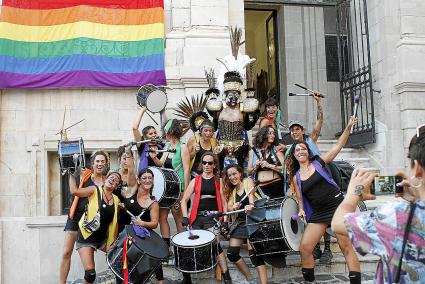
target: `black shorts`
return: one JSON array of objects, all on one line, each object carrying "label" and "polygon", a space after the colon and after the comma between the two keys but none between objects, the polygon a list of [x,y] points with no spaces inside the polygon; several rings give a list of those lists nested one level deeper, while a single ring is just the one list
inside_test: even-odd
[{"label": "black shorts", "polygon": [[83,214],[84,213],[79,213],[77,212],[74,217],[75,218],[71,219],[70,218],[68,214],[66,224],[64,230],[65,231],[78,231],[79,227],[79,221],[81,218]]}]

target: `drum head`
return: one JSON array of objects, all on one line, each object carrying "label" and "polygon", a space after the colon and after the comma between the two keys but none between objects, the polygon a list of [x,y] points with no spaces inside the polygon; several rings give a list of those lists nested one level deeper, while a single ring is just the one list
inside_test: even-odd
[{"label": "drum head", "polygon": [[159,203],[160,200],[164,194],[165,181],[164,176],[160,168],[154,167],[150,167],[148,168],[152,171],[154,175],[153,190],[152,194]]},{"label": "drum head", "polygon": [[299,219],[301,218],[296,218],[296,220],[293,220],[292,216],[298,216],[298,205],[294,199],[287,197],[282,201],[281,208],[281,221],[282,231],[283,231],[288,245],[291,249],[295,251],[299,251],[301,239],[304,231],[304,223]]},{"label": "drum head", "polygon": [[167,102],[167,98],[166,94],[162,90],[156,89],[147,96],[146,103],[146,108],[150,111],[154,113],[157,113],[163,110],[166,106]]},{"label": "drum head", "polygon": [[187,231],[179,233],[174,236],[171,241],[172,241],[173,245],[181,247],[198,247],[198,246],[210,243],[216,238],[214,234],[214,233],[211,232],[206,230],[190,230],[192,231]]},{"label": "drum head", "polygon": [[150,234],[150,237],[141,238],[136,235],[133,229],[132,225],[127,225],[125,229],[130,236],[134,238],[134,244],[142,251],[146,254],[152,257],[159,259],[163,259],[168,258],[169,254],[168,246],[162,238],[153,230],[149,230]]}]

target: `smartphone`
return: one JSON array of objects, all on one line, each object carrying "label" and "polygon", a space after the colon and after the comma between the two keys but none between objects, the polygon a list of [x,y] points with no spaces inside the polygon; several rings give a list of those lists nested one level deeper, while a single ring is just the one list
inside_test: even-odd
[{"label": "smartphone", "polygon": [[371,189],[371,194],[376,195],[380,195],[393,194],[402,193],[403,191],[403,187],[399,187],[395,185],[403,180],[401,176],[377,176],[372,184]]}]

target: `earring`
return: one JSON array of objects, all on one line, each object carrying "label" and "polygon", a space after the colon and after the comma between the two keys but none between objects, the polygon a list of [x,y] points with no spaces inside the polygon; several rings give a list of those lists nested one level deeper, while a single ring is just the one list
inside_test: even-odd
[{"label": "earring", "polygon": [[[410,183],[412,187],[417,188],[423,187],[422,186],[423,184],[422,177],[418,178],[414,176],[413,176],[409,179],[411,179]],[[415,185],[414,182],[416,179],[417,183]]]}]

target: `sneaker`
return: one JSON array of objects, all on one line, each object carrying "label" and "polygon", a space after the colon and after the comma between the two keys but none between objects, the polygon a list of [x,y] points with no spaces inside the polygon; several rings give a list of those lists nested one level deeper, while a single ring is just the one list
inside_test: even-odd
[{"label": "sneaker", "polygon": [[257,284],[257,282],[254,278],[253,280],[244,280],[241,282],[239,283],[242,284]]},{"label": "sneaker", "polygon": [[331,259],[332,261],[333,256],[332,252],[329,250],[324,250],[320,258],[319,263],[322,264],[329,264],[327,265],[331,264]]},{"label": "sneaker", "polygon": [[318,247],[316,246],[313,251],[312,253],[314,258],[314,260],[320,259],[322,255],[322,251],[321,251],[320,247]]}]

